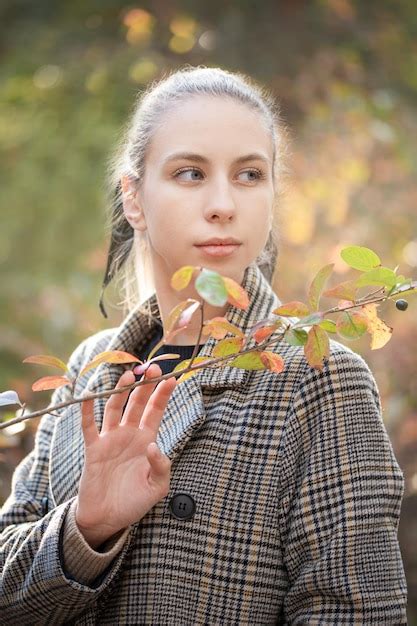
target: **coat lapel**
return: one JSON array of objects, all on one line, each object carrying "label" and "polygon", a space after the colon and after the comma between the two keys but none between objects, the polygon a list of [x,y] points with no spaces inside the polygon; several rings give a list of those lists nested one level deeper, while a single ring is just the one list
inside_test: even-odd
[{"label": "coat lapel", "polygon": [[[203,423],[205,419],[205,409],[203,395],[204,389],[217,389],[238,388],[246,383],[251,374],[250,371],[237,368],[223,367],[214,369],[206,368],[201,370],[194,376],[178,385],[172,394],[163,418],[157,438],[158,445],[172,460],[180,454],[186,444]],[[80,475],[83,467],[84,449],[81,428],[80,405],[73,405],[63,414],[54,437],[55,458],[53,464],[54,470],[51,474],[51,483],[56,502],[62,502],[76,494]],[[280,305],[280,301],[256,264],[251,264],[246,270],[242,285],[249,295],[250,302],[246,311],[230,306],[226,314],[227,320],[238,327],[246,334],[255,323],[270,316],[272,310]],[[108,345],[101,350],[121,350],[129,352],[139,351],[149,341],[161,320],[155,294],[154,295],[146,302],[153,317],[146,316],[142,309],[137,308],[124,320]],[[86,387],[86,392],[94,393],[114,388],[118,381],[123,370],[122,365],[102,364],[95,370]],[[94,409],[96,423],[100,430],[106,398],[96,399]],[[214,338],[210,338],[199,352],[199,356],[209,356],[216,342]]]}]

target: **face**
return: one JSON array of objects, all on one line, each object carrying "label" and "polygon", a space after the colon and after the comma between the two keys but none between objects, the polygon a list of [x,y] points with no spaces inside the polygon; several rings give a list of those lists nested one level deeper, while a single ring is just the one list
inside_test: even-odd
[{"label": "face", "polygon": [[202,266],[219,272],[241,283],[245,269],[260,253],[265,245],[271,228],[274,191],[272,171],[273,149],[272,141],[260,114],[246,106],[228,98],[200,96],[185,101],[165,115],[147,150],[144,178],[139,188],[133,188],[127,179],[123,180],[125,215],[135,230],[147,232],[156,283],[168,285],[172,274],[183,265]]}]

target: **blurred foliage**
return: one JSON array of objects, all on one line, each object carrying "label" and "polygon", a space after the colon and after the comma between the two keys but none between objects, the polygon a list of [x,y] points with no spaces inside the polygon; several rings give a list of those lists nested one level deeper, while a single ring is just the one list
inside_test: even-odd
[{"label": "blurred foliage", "polygon": [[[105,230],[105,168],[139,89],[168,70],[186,63],[212,65],[245,72],[269,86],[280,102],[290,139],[286,160],[289,174],[285,178],[279,212],[281,243],[274,285],[281,300],[302,299],[310,280],[322,265],[335,261],[335,283],[353,276],[339,257],[340,248],[354,243],[376,249],[384,264],[414,277],[417,264],[416,203],[417,125],[415,111],[417,95],[417,5],[411,0],[382,0],[378,3],[355,0],[277,0],[190,1],[160,0],[130,4],[118,0],[48,1],[4,0],[0,8],[1,55],[0,108],[1,185],[3,196],[0,236],[1,283],[0,308],[0,389],[15,389],[32,409],[48,403],[48,393],[33,394],[30,384],[45,371],[20,363],[29,354],[54,353],[65,360],[80,340],[96,330],[120,323],[121,313],[113,306],[110,322],[101,318],[97,305],[107,249]],[[416,623],[417,573],[417,400],[414,386],[417,371],[415,299],[412,295],[407,312],[398,312],[392,303],[385,303],[378,314],[395,329],[391,340],[381,351],[370,351],[368,336],[349,345],[370,363],[381,393],[384,419],[407,482],[399,535],[410,588],[410,623]],[[29,424],[19,432],[2,437],[0,500],[8,495],[13,468],[31,448],[36,424]]]}]

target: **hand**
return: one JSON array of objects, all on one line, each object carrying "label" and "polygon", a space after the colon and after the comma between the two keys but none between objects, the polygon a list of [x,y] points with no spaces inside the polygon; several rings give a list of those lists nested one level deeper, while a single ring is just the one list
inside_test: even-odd
[{"label": "hand", "polygon": [[[129,396],[129,391],[110,396],[106,403],[100,434],[94,419],[93,408],[94,400],[85,400],[82,404],[82,429],[85,447],[85,462],[80,481],[76,517],[77,525],[90,546],[95,548],[122,529],[138,521],[159,501],[169,493],[171,460],[159,450],[155,441],[165,409],[176,384],[175,376],[155,384],[148,384],[135,388]],[[128,385],[135,382],[135,375],[129,370],[121,376],[116,387]],[[152,364],[145,374],[147,379],[159,377],[162,371],[158,365]],[[122,410],[128,398],[128,402],[122,417]]]}]

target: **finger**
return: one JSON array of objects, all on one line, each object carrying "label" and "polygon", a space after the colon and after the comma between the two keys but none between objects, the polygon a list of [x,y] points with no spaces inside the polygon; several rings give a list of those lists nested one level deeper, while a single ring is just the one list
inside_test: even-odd
[{"label": "finger", "polygon": [[147,448],[147,457],[150,464],[150,468],[149,481],[157,484],[158,486],[163,487],[168,491],[169,487],[169,480],[172,460],[160,450],[156,442],[151,442]]},{"label": "finger", "polygon": [[[129,389],[124,392],[116,394],[112,394],[107,401],[105,407],[101,433],[107,432],[119,425],[124,406],[131,390]],[[127,370],[121,376],[116,386],[118,388],[131,384],[135,382],[135,376],[131,370]]]},{"label": "finger", "polygon": [[177,381],[174,376],[171,377],[160,382],[151,396],[147,404],[140,422],[139,427],[141,429],[149,428],[155,438],[159,429],[162,418],[171,395],[176,386]]},{"label": "finger", "polygon": [[[149,399],[157,384],[157,381],[153,384],[148,384],[136,387],[131,393],[122,417],[121,424],[127,424],[138,427],[141,418],[145,407]],[[155,364],[151,364],[146,371],[141,380],[145,378],[149,380],[161,376],[162,372],[159,366]]]},{"label": "finger", "polygon": [[99,435],[96,423],[94,417],[94,400],[93,399],[89,400],[84,400],[81,404],[81,409],[82,417],[81,422],[84,441],[86,447],[92,445],[97,439]]}]

